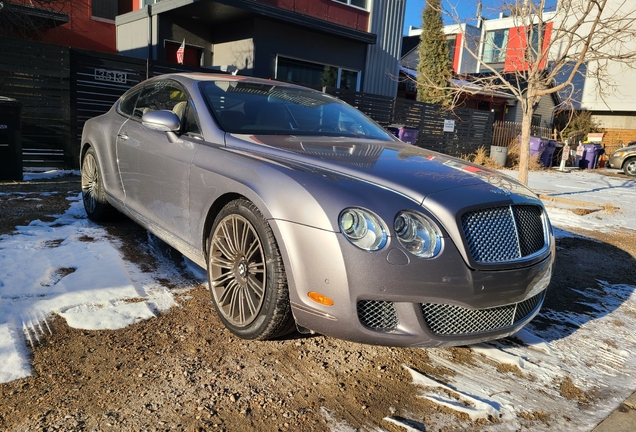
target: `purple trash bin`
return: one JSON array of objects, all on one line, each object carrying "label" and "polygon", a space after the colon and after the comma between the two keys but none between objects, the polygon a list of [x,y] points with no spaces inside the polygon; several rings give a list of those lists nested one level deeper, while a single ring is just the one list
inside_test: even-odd
[{"label": "purple trash bin", "polygon": [[547,140],[537,137],[530,137],[530,155],[532,156],[536,156],[540,159],[547,145]]},{"label": "purple trash bin", "polygon": [[[548,144],[548,140],[537,137],[530,137],[530,156],[536,156],[537,158],[541,158]],[[518,141],[519,145],[521,145],[521,136],[519,136]]]},{"label": "purple trash bin", "polygon": [[579,162],[579,169],[595,169],[597,165],[599,156],[602,154],[603,150],[602,146],[598,144],[583,144],[584,152],[583,156]]},{"label": "purple trash bin", "polygon": [[416,143],[419,132],[419,130],[414,128],[402,127],[399,131],[398,138],[402,141],[406,143],[414,144]]},{"label": "purple trash bin", "polygon": [[395,136],[402,141],[406,143],[415,144],[419,133],[419,129],[407,127],[400,125],[391,125],[386,127],[387,130]]},{"label": "purple trash bin", "polygon": [[557,142],[552,140],[548,140],[542,154],[540,159],[543,166],[550,168],[553,164],[553,160],[554,152],[557,146]]}]

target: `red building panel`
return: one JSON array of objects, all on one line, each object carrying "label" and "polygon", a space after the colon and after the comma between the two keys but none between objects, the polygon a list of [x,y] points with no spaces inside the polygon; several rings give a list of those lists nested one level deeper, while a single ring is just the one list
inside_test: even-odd
[{"label": "red building panel", "polygon": [[348,27],[363,31],[368,31],[369,23],[369,12],[358,8],[353,7],[331,0],[257,0],[258,2],[281,8]]},{"label": "red building panel", "polygon": [[330,21],[329,18],[328,7],[331,2],[319,1],[297,1],[298,5],[296,11],[297,12],[325,20]]},{"label": "red building panel", "polygon": [[462,51],[462,34],[458,33],[456,36],[455,42],[455,46],[454,55],[452,66],[454,71],[457,72],[459,69],[460,56]]},{"label": "red building panel", "polygon": [[[526,50],[528,45],[526,27],[510,28],[506,55],[506,59],[504,67],[504,72],[511,72],[528,70],[529,65],[525,57]],[[546,23],[543,37],[542,50],[546,54],[541,60],[539,67],[544,68],[547,64],[547,52],[550,42],[553,23]]]},{"label": "red building panel", "polygon": [[[63,10],[69,17],[69,22],[58,27],[45,31],[37,38],[44,42],[84,49],[112,53],[116,53],[116,30],[114,21],[92,17],[91,0],[71,0],[64,3]],[[119,15],[133,10],[133,0],[118,0],[118,7]]]}]

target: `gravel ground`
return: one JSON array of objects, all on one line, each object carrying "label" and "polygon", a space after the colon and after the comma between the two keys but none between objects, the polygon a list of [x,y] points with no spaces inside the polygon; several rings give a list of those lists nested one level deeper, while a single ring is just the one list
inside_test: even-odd
[{"label": "gravel ground", "polygon": [[[0,430],[177,430],[278,431],[331,430],[349,425],[364,430],[404,431],[382,419],[388,415],[409,418],[409,413],[418,412],[425,421],[426,430],[454,430],[453,426],[437,426],[435,420],[444,409],[420,397],[404,364],[435,378],[443,379],[453,374],[452,370],[431,367],[426,350],[368,346],[317,335],[311,336],[291,335],[277,341],[249,342],[238,339],[222,327],[212,307],[208,291],[202,285],[183,293],[177,283],[162,279],[161,283],[176,291],[180,305],[159,316],[116,331],[87,331],[70,328],[62,318],[54,317],[50,322],[53,332],[32,349],[33,376],[0,385]],[[636,255],[635,236],[618,233],[584,233],[589,237],[598,236],[601,242],[580,238],[563,238],[558,241],[558,259],[546,306],[556,310],[573,307],[572,298],[562,296],[568,286],[602,277],[609,282],[636,284],[636,271],[629,263]],[[0,234],[10,234],[15,226],[49,215],[62,213],[68,206],[67,196],[79,192],[79,178],[67,177],[49,181],[0,184]],[[153,271],[156,258],[144,244],[147,238],[145,231],[126,219],[107,225],[108,233],[120,240],[123,257],[148,271]],[[467,347],[446,348],[458,363],[472,361],[472,351]],[[575,386],[559,384],[562,397],[581,397]],[[498,419],[471,423],[471,429],[478,430]],[[538,416],[526,420],[528,426],[545,420]],[[583,403],[593,403],[591,394]],[[184,281],[191,277],[183,270]],[[462,426],[469,420],[462,416]]]}]

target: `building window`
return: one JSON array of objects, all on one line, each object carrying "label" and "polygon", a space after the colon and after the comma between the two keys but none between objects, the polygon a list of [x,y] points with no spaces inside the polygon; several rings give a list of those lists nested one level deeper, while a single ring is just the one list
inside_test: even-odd
[{"label": "building window", "polygon": [[489,31],[487,32],[486,37],[483,54],[483,59],[484,63],[504,63],[506,54],[509,34],[509,29],[499,29],[501,30]]},{"label": "building window", "polygon": [[531,122],[531,125],[535,127],[540,127],[541,125],[541,115],[537,114],[533,114]]},{"label": "building window", "polygon": [[367,10],[368,0],[332,0],[334,1],[352,6],[354,6],[362,9]]},{"label": "building window", "polygon": [[527,28],[526,33],[527,40],[530,40],[529,48],[533,51],[530,52],[530,57],[538,59],[541,58],[541,55],[543,47],[539,47],[539,40],[540,38],[543,42],[545,29],[537,25]]},{"label": "building window", "polygon": [[93,17],[114,20],[118,13],[118,0],[92,0],[91,13]]},{"label": "building window", "polygon": [[282,57],[278,57],[277,62],[276,75],[276,79],[283,81],[299,84],[315,88],[329,87],[333,87],[358,91],[360,84],[360,72],[327,65]]}]

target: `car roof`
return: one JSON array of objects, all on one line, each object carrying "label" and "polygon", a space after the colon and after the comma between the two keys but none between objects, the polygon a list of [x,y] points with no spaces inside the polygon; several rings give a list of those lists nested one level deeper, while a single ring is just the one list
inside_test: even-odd
[{"label": "car roof", "polygon": [[217,73],[189,72],[182,73],[176,73],[161,75],[151,79],[162,79],[171,78],[181,82],[186,81],[192,82],[211,81],[232,81],[253,83],[257,84],[282,86],[307,90],[307,87],[275,80],[245,76]]}]

